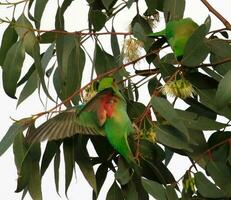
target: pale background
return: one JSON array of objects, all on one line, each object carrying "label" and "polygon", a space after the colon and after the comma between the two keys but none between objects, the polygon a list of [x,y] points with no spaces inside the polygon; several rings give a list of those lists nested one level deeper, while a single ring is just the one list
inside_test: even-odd
[{"label": "pale background", "polygon": [[[3,92],[2,84],[0,84],[0,109],[1,113],[0,124],[0,139],[4,136],[9,127],[12,123],[11,117],[18,119],[43,111],[44,109],[39,101],[36,93],[16,109],[16,105],[17,101],[10,98]],[[16,186],[17,172],[14,163],[12,148],[10,148],[0,159],[0,199],[5,200],[17,200],[21,199],[21,194],[14,193]],[[71,31],[76,31],[87,27],[85,19],[86,19],[88,9],[86,1],[82,0],[74,1],[65,14],[66,19],[66,30]],[[53,199],[51,200],[62,199],[62,200],[66,199],[64,189],[64,171],[63,162],[61,162],[60,175],[60,192],[61,198],[56,194],[53,176],[53,164],[49,167],[42,180],[42,189],[44,200]],[[78,167],[76,167],[77,171],[77,179],[73,178],[71,185],[68,191],[68,196],[70,200],[79,199],[90,200],[92,196],[92,190],[79,171]],[[185,17],[190,17],[199,24],[203,23],[209,13],[206,7],[202,4],[200,0],[186,0],[186,4]],[[180,178],[184,172],[191,164],[181,156],[174,156],[174,158],[169,165],[170,170],[173,171],[176,179]],[[231,0],[210,0],[209,2],[227,19],[231,22],[231,13],[230,15],[231,4]],[[55,2],[51,0],[45,11],[46,18],[42,19],[42,29],[50,30],[54,28],[54,20],[56,9],[57,8],[50,5]],[[128,12],[121,14],[116,18],[119,23],[115,24],[116,31],[120,32],[128,30],[128,25],[133,17],[134,15],[134,7]],[[98,199],[102,200],[106,198],[106,193],[110,187],[114,179],[113,176],[107,178],[102,190],[101,191]],[[0,18],[11,17],[11,12],[5,7],[0,5]],[[213,23],[211,29],[223,28],[222,24],[211,14],[210,15]],[[138,100],[146,103],[149,98],[147,96],[147,91],[142,91],[144,95]],[[4,24],[0,24],[0,41],[2,37],[3,31],[7,26]],[[25,73],[32,61],[27,59],[23,73]],[[145,10],[145,5],[144,1],[140,0],[140,5],[142,5],[141,12]],[[163,28],[163,23],[158,24],[156,31]],[[2,83],[2,71],[0,68],[0,83]],[[89,76],[88,78],[84,78],[83,83],[89,82]],[[100,41],[107,42],[108,37],[104,40],[101,36]],[[28,194],[25,199],[30,200],[31,198]],[[89,42],[87,49],[90,50],[91,46]],[[17,13],[21,13],[21,9],[19,9]],[[87,76],[87,70],[83,73]],[[163,22],[163,16],[161,16],[161,21]],[[90,65],[89,61],[86,62]]]}]

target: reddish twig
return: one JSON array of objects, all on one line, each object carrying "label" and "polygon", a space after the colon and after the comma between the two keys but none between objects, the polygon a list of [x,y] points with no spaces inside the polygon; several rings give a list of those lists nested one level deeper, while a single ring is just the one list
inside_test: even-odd
[{"label": "reddish twig", "polygon": [[210,12],[212,13],[224,24],[227,29],[231,30],[231,25],[228,20],[227,20],[216,10],[210,5],[212,4],[209,4],[207,0],[201,0],[203,4],[207,7]]}]

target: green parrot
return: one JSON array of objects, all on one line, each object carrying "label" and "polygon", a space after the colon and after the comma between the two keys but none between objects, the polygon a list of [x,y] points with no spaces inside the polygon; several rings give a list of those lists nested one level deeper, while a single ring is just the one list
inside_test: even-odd
[{"label": "green parrot", "polygon": [[178,60],[181,60],[182,58],[185,46],[188,40],[195,30],[199,27],[197,23],[196,23],[190,18],[185,18],[183,19],[170,21],[166,24],[166,28],[163,30],[159,32],[153,33],[148,36],[153,37],[163,36],[166,37],[167,40],[172,49],[176,56]]},{"label": "green parrot", "polygon": [[45,140],[56,140],[65,138],[70,137],[76,134],[82,134],[99,135],[106,136],[109,142],[113,147],[116,150],[122,155],[130,166],[136,171],[139,169],[135,161],[131,150],[129,146],[127,138],[129,134],[134,133],[134,129],[131,122],[129,117],[126,111],[126,101],[120,92],[112,77],[105,77],[99,82],[98,87],[98,93],[90,100],[84,105],[77,106],[66,110],[55,116],[44,123],[37,128],[32,133],[27,136],[28,141],[32,143],[39,142]]}]

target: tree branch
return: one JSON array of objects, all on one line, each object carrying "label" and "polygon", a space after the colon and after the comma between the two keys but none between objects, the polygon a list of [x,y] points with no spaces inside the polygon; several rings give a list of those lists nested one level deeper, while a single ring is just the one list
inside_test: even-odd
[{"label": "tree branch", "polygon": [[231,30],[231,24],[216,10],[210,5],[212,4],[209,4],[207,0],[201,0],[203,4],[207,7],[209,11],[215,15],[225,26],[227,29]]}]

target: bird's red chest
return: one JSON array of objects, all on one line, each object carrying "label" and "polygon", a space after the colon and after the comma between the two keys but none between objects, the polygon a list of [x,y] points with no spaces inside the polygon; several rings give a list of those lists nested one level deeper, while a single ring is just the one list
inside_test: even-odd
[{"label": "bird's red chest", "polygon": [[106,112],[106,116],[109,117],[111,117],[113,114],[115,108],[115,104],[117,100],[118,99],[114,96],[110,95],[106,95],[102,100],[102,109]]},{"label": "bird's red chest", "polygon": [[100,105],[99,103],[99,108],[97,110],[97,114],[99,125],[102,126],[105,122],[107,118],[111,118],[113,116],[116,106],[117,101],[118,103],[118,97],[114,96],[110,94],[106,95],[101,99]]}]

